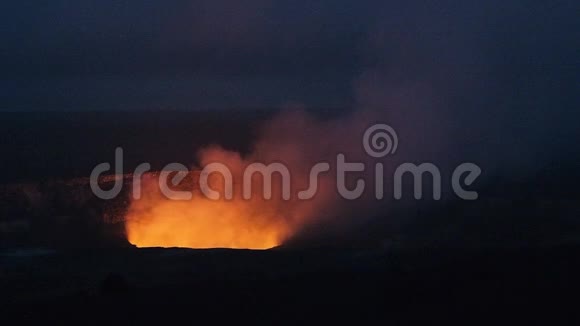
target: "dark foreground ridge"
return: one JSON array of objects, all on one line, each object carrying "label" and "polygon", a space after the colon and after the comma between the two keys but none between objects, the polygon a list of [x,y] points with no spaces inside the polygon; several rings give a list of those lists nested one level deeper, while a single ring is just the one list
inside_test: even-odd
[{"label": "dark foreground ridge", "polygon": [[359,323],[377,320],[430,321],[466,316],[483,320],[491,319],[502,325],[510,317],[520,321],[541,318],[567,319],[566,311],[574,307],[574,300],[568,300],[578,294],[580,269],[578,247],[559,247],[551,249],[466,251],[453,250],[391,251],[371,251],[327,249],[294,250],[278,249],[263,251],[240,250],[134,249],[59,252],[36,250],[2,252],[0,287],[2,305],[6,315],[29,321],[62,320],[116,322],[122,321],[134,323],[181,318],[191,322],[196,321],[258,320],[272,322],[345,321],[349,318]]}]

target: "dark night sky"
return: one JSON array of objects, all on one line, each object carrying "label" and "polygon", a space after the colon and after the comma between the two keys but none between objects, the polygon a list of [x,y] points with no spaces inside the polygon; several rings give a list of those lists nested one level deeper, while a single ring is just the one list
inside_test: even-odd
[{"label": "dark night sky", "polygon": [[302,103],[311,107],[351,107],[361,102],[360,83],[368,73],[379,74],[395,86],[418,82],[435,84],[470,85],[471,89],[463,93],[481,105],[509,102],[524,106],[526,101],[543,106],[557,102],[558,112],[565,113],[577,108],[578,70],[578,7],[574,1],[433,1],[399,4],[382,1],[274,1],[260,0],[242,1],[57,0],[53,1],[4,1],[0,6],[0,110],[137,110],[278,107],[287,103]]}]

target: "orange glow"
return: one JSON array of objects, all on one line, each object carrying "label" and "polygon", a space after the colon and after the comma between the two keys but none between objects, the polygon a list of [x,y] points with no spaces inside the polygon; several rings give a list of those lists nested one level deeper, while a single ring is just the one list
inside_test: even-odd
[{"label": "orange glow", "polygon": [[271,248],[281,244],[287,232],[287,228],[282,219],[253,211],[248,204],[235,202],[215,201],[199,198],[192,201],[182,202],[171,201],[159,202],[148,210],[139,212],[133,206],[133,211],[128,215],[126,227],[128,239],[131,243],[139,247],[177,247],[200,248],[232,248],[265,249]]},{"label": "orange glow", "polygon": [[154,180],[144,180],[144,197],[131,203],[125,224],[128,241],[138,247],[171,247],[206,248],[268,249],[279,245],[289,236],[291,229],[285,218],[277,213],[276,202],[268,202],[260,198],[247,201],[240,198],[235,198],[231,200],[211,200],[204,197],[198,192],[194,192],[193,200],[179,201],[165,199],[155,188],[158,181]]},{"label": "orange glow", "polygon": [[[253,147],[253,151],[243,158],[240,153],[213,146],[201,149],[197,154],[200,168],[216,161],[226,165],[233,175],[233,199],[216,201],[206,198],[199,189],[199,170],[192,172],[177,188],[193,192],[193,199],[185,201],[168,200],[160,193],[158,179],[154,173],[145,176],[142,182],[142,198],[131,202],[125,223],[128,242],[140,247],[236,248],[261,249],[271,248],[282,244],[312,224],[327,223],[329,218],[346,214],[345,206],[336,192],[336,181],[331,172],[319,176],[317,189],[313,198],[301,201],[296,195],[297,191],[309,189],[311,168],[318,162],[332,162],[338,152],[344,152],[345,148],[354,148],[361,151],[359,140],[340,136],[352,134],[345,131],[344,122],[320,123],[303,112],[290,112],[277,117],[265,125]],[[263,198],[263,178],[256,177],[252,182],[252,200],[242,199],[242,184],[245,167],[255,162],[283,162],[291,173],[291,199],[286,201],[280,194],[282,178],[275,175],[272,179],[273,197],[268,200]],[[210,187],[224,196],[224,179],[213,173],[209,180]],[[354,119],[350,128],[367,125],[366,120]]]}]

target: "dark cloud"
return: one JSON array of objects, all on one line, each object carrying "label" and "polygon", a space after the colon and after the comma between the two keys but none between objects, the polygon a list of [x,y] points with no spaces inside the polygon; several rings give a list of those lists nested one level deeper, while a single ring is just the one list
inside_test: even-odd
[{"label": "dark cloud", "polygon": [[360,37],[367,29],[364,6],[343,3],[277,2],[258,0],[241,3],[234,1],[199,1],[163,3],[152,1],[57,1],[46,4],[7,3],[3,5],[2,52],[2,85],[5,91],[1,105],[3,110],[34,109],[129,109],[174,107],[180,109],[204,106],[214,107],[233,106],[273,106],[289,101],[300,101],[323,106],[347,105],[349,100],[346,95],[357,66],[357,48]]},{"label": "dark cloud", "polygon": [[[80,1],[23,2],[6,2],[1,5],[1,110],[63,110],[142,109],[220,107],[278,106],[286,102],[302,102],[309,106],[351,106],[375,96],[416,97],[409,87],[438,94],[431,101],[442,94],[474,99],[477,105],[465,105],[465,110],[485,105],[494,106],[542,102],[546,105],[560,100],[563,106],[571,106],[571,96],[576,88],[578,64],[576,44],[578,33],[573,0],[541,3],[491,1],[486,3],[445,1],[397,4],[380,1],[230,1],[109,1],[84,0]],[[371,87],[385,89],[368,94],[361,100],[361,95]],[[511,109],[513,116],[527,115],[530,111]],[[360,86],[374,82],[374,77],[381,80],[376,85]]]}]

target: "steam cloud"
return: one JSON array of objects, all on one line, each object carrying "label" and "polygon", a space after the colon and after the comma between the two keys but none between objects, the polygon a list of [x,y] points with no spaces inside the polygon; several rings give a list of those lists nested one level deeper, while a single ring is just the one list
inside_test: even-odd
[{"label": "steam cloud", "polygon": [[[244,167],[253,162],[284,162],[293,174],[292,189],[306,189],[309,169],[317,162],[333,162],[337,153],[344,153],[348,160],[369,163],[366,172],[374,161],[362,151],[361,138],[365,128],[376,122],[385,122],[398,130],[400,141],[400,155],[384,160],[386,176],[398,162],[434,162],[444,166],[461,161],[471,161],[479,164],[487,175],[514,173],[516,165],[523,175],[534,171],[545,158],[544,149],[554,143],[558,150],[570,144],[569,137],[579,133],[568,122],[559,120],[542,106],[549,104],[553,112],[564,112],[575,102],[568,98],[560,98],[555,102],[551,100],[558,92],[539,65],[552,63],[558,58],[541,50],[532,39],[539,38],[547,44],[552,44],[551,33],[524,19],[537,23],[534,16],[518,16],[498,3],[491,15],[482,15],[488,7],[476,6],[422,7],[410,5],[402,8],[386,8],[380,12],[383,20],[374,28],[367,41],[366,59],[368,68],[354,80],[355,110],[335,119],[320,119],[300,110],[287,110],[265,125],[250,154],[244,157],[237,153],[224,150],[216,146],[199,151],[199,162],[203,165],[214,162],[224,163],[239,174]],[[321,176],[318,195],[310,201],[254,200],[247,202],[235,200],[231,203],[209,204],[199,198],[188,204],[162,202],[157,194],[133,204],[128,215],[128,234],[131,241],[168,241],[174,235],[175,245],[205,246],[207,237],[221,240],[208,245],[240,247],[269,247],[287,241],[312,225],[348,225],[355,222],[353,211],[371,215],[375,208],[383,209],[384,205],[365,199],[352,203],[342,202],[336,192],[335,177],[332,171]],[[563,24],[555,21],[549,29],[556,33],[562,33]],[[512,76],[524,73],[532,81],[525,82]],[[568,73],[557,74],[566,86]],[[511,38],[521,41],[518,47],[511,46]],[[532,37],[528,31],[533,25],[537,29]],[[422,22],[416,26],[407,23],[414,20]],[[454,15],[450,17],[445,9],[453,9]],[[561,92],[566,97],[573,92]],[[559,9],[552,15],[563,14]],[[264,238],[254,244],[255,238]]]}]

